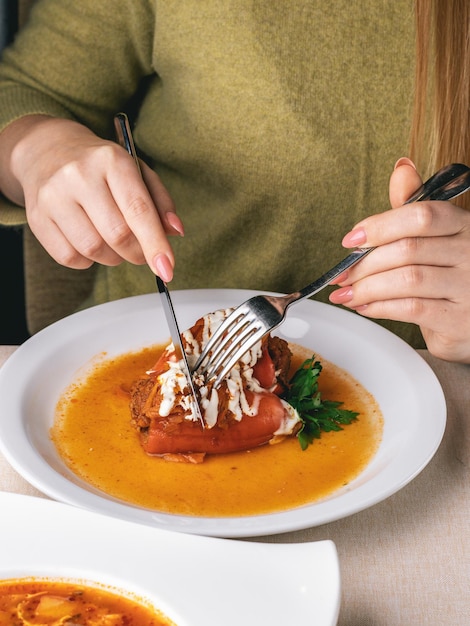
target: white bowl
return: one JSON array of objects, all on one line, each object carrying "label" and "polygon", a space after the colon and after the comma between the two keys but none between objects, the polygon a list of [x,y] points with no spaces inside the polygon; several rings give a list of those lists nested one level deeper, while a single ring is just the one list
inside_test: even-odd
[{"label": "white bowl", "polygon": [[[322,524],[345,517],[378,503],[403,487],[423,469],[437,450],[445,429],[446,407],[443,392],[435,375],[419,354],[400,339],[378,325],[355,314],[336,307],[308,300],[294,306],[277,334],[310,349],[350,373],[378,400],[384,419],[383,439],[375,457],[355,480],[326,499],[302,507],[271,514],[229,518],[213,518],[166,514],[127,504],[93,488],[71,472],[59,456],[49,436],[57,401],[69,384],[84,371],[95,356],[105,351],[109,357],[167,341],[169,334],[158,294],[153,294],[120,300],[85,310],[53,324],[24,343],[8,360],[0,372],[0,448],[13,467],[31,484],[54,499],[120,518],[184,532],[227,537],[237,537],[279,533]],[[180,329],[190,327],[198,317],[210,311],[237,305],[252,296],[255,292],[234,290],[190,290],[172,293]]]},{"label": "white bowl", "polygon": [[331,540],[298,544],[272,544],[219,539],[165,531],[116,519],[53,501],[14,494],[0,493],[0,580],[22,577],[44,577],[93,583],[116,589],[149,602],[180,626],[258,626],[262,624],[308,626],[335,626],[340,604],[340,576],[336,549]]}]

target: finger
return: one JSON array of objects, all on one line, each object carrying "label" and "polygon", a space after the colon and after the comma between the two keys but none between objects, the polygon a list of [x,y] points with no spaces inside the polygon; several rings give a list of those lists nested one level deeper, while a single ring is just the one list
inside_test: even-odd
[{"label": "finger", "polygon": [[[389,194],[391,205],[394,208],[404,205],[408,199],[422,184],[421,178],[417,172],[413,162],[409,158],[403,157],[397,161],[390,179],[389,190]],[[346,247],[352,247],[370,245],[368,241],[368,234],[365,229],[367,223],[363,220],[352,229],[343,239],[343,245]]]},{"label": "finger", "polygon": [[413,298],[388,300],[377,302],[358,308],[356,312],[371,319],[385,319],[408,323],[417,324],[420,328],[428,350],[435,356],[444,360],[466,363],[470,363],[470,325],[468,321],[470,317],[468,308],[462,308],[455,303],[440,299],[423,299]]},{"label": "finger", "polygon": [[368,217],[360,223],[343,238],[343,245],[347,247],[366,246],[375,247],[404,238],[417,237],[451,236],[468,230],[470,223],[470,213],[448,202],[436,201],[421,201]]},{"label": "finger", "polygon": [[396,208],[404,204],[422,184],[423,181],[418,173],[414,164],[410,159],[404,157],[398,160],[390,177],[389,190],[390,201],[392,208]]},{"label": "finger", "polygon": [[85,269],[89,267],[93,264],[93,260],[86,256],[78,252],[61,230],[53,221],[49,221],[46,228],[38,227],[34,224],[29,223],[31,230],[39,242],[53,259],[59,264],[72,269]]},{"label": "finger", "polygon": [[346,287],[330,294],[330,301],[334,304],[341,304],[368,318],[391,320],[418,325],[422,328],[432,329],[432,332],[449,332],[455,324],[455,312],[460,305],[447,298],[418,296],[409,292],[402,291],[400,297],[399,292],[378,292],[368,297],[358,291],[357,284],[353,287]]},{"label": "finger", "polygon": [[441,359],[467,363],[470,362],[470,341],[469,308],[444,299],[427,299],[410,297],[410,298],[387,300],[374,302],[356,309],[357,313],[372,319],[386,319],[419,325],[427,347],[431,354]]},{"label": "finger", "polygon": [[[27,220],[33,233],[50,255],[59,263],[67,267],[78,269],[96,262],[113,266],[120,263],[125,259],[109,245],[101,235],[92,219],[78,202],[72,200],[67,196],[54,195],[52,201],[49,197],[50,193],[46,190],[41,193],[39,199],[39,205],[35,202],[27,202],[26,207]],[[98,186],[94,185],[92,197],[88,203],[94,208],[99,225],[101,219],[105,219],[106,211],[101,208],[102,201]],[[140,262],[144,264],[145,260],[140,250]],[[112,199],[108,189],[107,197]],[[89,188],[84,186],[85,192]]]},{"label": "finger", "polygon": [[369,276],[350,285],[342,287],[331,294],[330,299],[334,303],[346,305],[350,308],[355,309],[378,302],[403,299],[433,299],[446,300],[450,302],[464,302],[470,287],[470,280],[467,273],[455,268],[448,268],[429,266],[412,265],[394,269]]},{"label": "finger", "polygon": [[[160,275],[163,280],[167,282],[173,278],[174,256],[158,212],[154,204],[151,196],[132,159],[130,157],[121,167],[118,175],[114,170],[109,174],[108,183],[115,202],[122,214],[125,221],[139,243],[147,263],[152,270]],[[121,184],[124,179],[126,184]]]},{"label": "finger", "polygon": [[81,206],[75,211],[68,210],[67,220],[60,223],[64,234],[80,253],[96,261],[106,265],[113,265],[124,260],[134,264],[142,264],[146,262],[141,246],[135,235],[129,226],[120,208],[117,204],[108,186],[104,180],[96,181],[92,189],[85,187],[80,198]]},{"label": "finger", "polygon": [[399,298],[373,302],[354,309],[358,314],[371,319],[391,320],[419,326],[423,331],[423,335],[438,334],[449,339],[454,335],[456,340],[465,336],[465,329],[461,324],[457,327],[455,322],[458,312],[455,304],[444,299],[438,299],[410,297],[408,298]]},{"label": "finger", "polygon": [[149,167],[145,163],[141,161],[141,170],[144,181],[155,205],[156,206],[166,233],[169,235],[175,235],[184,236],[184,227],[180,219],[176,213],[175,205],[169,193],[157,174]]},{"label": "finger", "polygon": [[413,265],[452,267],[468,265],[468,243],[463,242],[459,236],[453,235],[448,237],[427,237],[405,238],[379,247],[332,283],[343,286],[352,284],[367,276],[395,268]]},{"label": "finger", "polygon": [[112,234],[116,240],[116,230],[108,230],[105,237],[103,237],[95,224],[91,222],[83,208],[81,206],[74,221],[71,217],[57,225],[73,250],[85,258],[103,265],[111,266],[115,266],[125,261],[140,265],[145,263],[145,259],[138,243],[132,235],[133,246],[128,245],[126,246],[110,245],[108,241],[113,242]]}]

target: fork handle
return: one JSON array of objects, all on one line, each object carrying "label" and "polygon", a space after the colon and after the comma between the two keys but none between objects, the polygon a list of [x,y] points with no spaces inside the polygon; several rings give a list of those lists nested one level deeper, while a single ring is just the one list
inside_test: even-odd
[{"label": "fork handle", "polygon": [[290,303],[314,295],[328,285],[343,272],[357,263],[364,257],[374,250],[376,248],[372,247],[370,248],[359,248],[353,251],[336,265],[320,277],[302,289],[298,292],[288,295],[293,298]]},{"label": "fork handle", "polygon": [[[470,186],[470,168],[462,164],[457,163],[448,165],[429,178],[404,204],[409,204],[413,202],[429,200],[440,200],[445,201],[454,198],[468,190]],[[319,278],[299,291],[285,296],[284,300],[288,306],[292,303],[315,294],[328,285],[338,276],[347,269],[353,266],[365,256],[376,248],[358,248]]]}]

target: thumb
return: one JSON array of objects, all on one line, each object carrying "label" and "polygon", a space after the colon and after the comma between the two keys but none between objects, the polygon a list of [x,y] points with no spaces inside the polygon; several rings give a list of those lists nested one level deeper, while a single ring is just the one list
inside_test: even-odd
[{"label": "thumb", "polygon": [[396,208],[403,205],[408,199],[422,184],[422,180],[416,169],[415,165],[410,159],[403,157],[397,161],[393,172],[390,179],[389,188],[389,197],[392,208]]}]

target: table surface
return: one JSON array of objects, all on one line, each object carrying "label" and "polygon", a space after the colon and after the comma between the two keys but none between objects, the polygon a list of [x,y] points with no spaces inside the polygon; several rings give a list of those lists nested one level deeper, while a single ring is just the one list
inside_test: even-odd
[{"label": "table surface", "polygon": [[[427,351],[419,351],[439,378],[445,394],[448,412],[446,431],[439,449],[427,467],[409,484],[400,491],[377,505],[342,520],[317,527],[273,536],[257,537],[255,541],[278,542],[300,542],[330,539],[335,542],[339,556],[343,590],[339,626],[396,626],[437,625],[468,626],[470,622],[470,414],[470,366],[444,362],[431,356]],[[0,454],[0,491],[45,497],[13,470]],[[0,346],[0,367],[14,350],[15,346]]]}]

